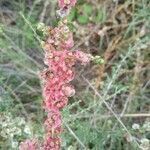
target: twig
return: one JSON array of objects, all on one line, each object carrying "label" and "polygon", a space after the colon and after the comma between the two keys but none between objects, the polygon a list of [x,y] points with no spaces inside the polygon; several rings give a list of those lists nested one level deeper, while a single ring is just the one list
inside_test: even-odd
[{"label": "twig", "polygon": [[46,0],[44,4],[44,7],[42,12],[40,16],[40,22],[43,22],[44,21],[45,13],[46,15],[46,10],[48,6],[50,1],[48,0]]},{"label": "twig", "polygon": [[21,17],[22,17],[31,29],[33,32],[35,37],[39,42],[41,45],[41,41],[42,41],[39,36],[36,32],[35,30],[29,21],[27,20],[22,12],[20,12]]},{"label": "twig", "polygon": [[23,113],[24,113],[25,117],[29,120],[27,121],[31,121],[31,120],[30,116],[24,107],[21,101],[18,97],[9,86],[4,85],[8,90],[10,93],[11,94],[14,96],[15,100],[19,103]]},{"label": "twig", "polygon": [[[9,37],[4,33],[1,34],[14,46],[14,47],[17,51],[19,53],[26,57],[30,60],[40,68],[41,67],[40,63],[39,63],[33,59],[33,58],[22,51],[21,50],[19,46],[17,46],[15,42]],[[30,69],[31,71],[29,72],[33,72],[31,73],[38,74]],[[1,51],[6,52],[6,50],[3,50]],[[20,65],[21,65],[21,64],[20,63]],[[24,65],[24,67],[25,67],[25,66]]]},{"label": "twig", "polygon": [[80,144],[85,150],[86,148],[85,146],[82,142],[76,135],[68,125],[68,124],[64,122],[64,124],[69,131],[73,136]]},{"label": "twig", "polygon": [[[97,119],[101,119],[114,118],[114,116],[112,115],[91,115],[89,114],[87,115],[75,116],[75,118],[92,118],[93,117]],[[121,117],[124,118],[135,118],[146,117],[150,117],[150,114],[148,113],[142,113],[140,114],[125,114]],[[122,114],[117,114],[115,115],[119,116]],[[74,119],[74,116],[73,117]]]}]

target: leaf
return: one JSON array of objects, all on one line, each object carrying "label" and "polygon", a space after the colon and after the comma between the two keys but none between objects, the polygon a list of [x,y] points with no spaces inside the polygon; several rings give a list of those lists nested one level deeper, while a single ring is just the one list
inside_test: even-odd
[{"label": "leaf", "polygon": [[93,21],[97,23],[100,22],[104,22],[106,20],[106,16],[105,13],[106,15],[105,10],[101,9],[97,10],[95,17],[94,15],[93,17]]},{"label": "leaf", "polygon": [[70,13],[68,17],[67,18],[69,22],[73,21],[75,19],[76,13],[76,8],[73,8]]},{"label": "leaf", "polygon": [[92,6],[88,4],[84,4],[82,7],[83,13],[86,15],[91,15],[91,14],[93,10],[92,11]]},{"label": "leaf", "polygon": [[83,24],[87,24],[89,21],[89,20],[88,16],[80,15],[79,15],[77,19],[79,23]]}]

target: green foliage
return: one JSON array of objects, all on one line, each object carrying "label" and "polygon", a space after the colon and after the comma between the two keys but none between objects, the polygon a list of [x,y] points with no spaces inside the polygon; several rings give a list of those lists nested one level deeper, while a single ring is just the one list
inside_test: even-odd
[{"label": "green foliage", "polygon": [[94,23],[98,23],[102,22],[101,23],[105,21],[106,19],[105,13],[105,9],[101,8],[95,8],[95,6],[90,3],[79,3],[78,7],[73,8],[68,17],[68,21],[72,21],[76,20],[79,22],[77,23],[83,24]]},{"label": "green foliage", "polygon": [[5,112],[10,110],[13,106],[13,101],[8,93],[4,93],[0,95],[0,112]]},{"label": "green foliage", "polygon": [[91,15],[92,11],[92,6],[87,4],[84,4],[80,6],[79,11],[77,17],[77,21],[82,24],[87,24],[89,21],[89,16]]},{"label": "green foliage", "polygon": [[70,22],[74,20],[76,16],[77,11],[76,8],[73,8],[69,15],[70,16],[67,16],[68,21]]},{"label": "green foliage", "polygon": [[[8,92],[6,92],[3,86],[2,85],[2,84],[5,79],[2,75],[1,73],[0,80],[0,113],[9,111],[13,106],[13,101],[10,96]],[[1,69],[0,72],[2,71]]]}]

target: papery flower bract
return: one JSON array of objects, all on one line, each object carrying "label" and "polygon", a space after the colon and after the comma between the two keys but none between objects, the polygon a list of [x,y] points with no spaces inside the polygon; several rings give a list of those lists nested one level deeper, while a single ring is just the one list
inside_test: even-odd
[{"label": "papery flower bract", "polygon": [[62,8],[67,7],[71,7],[75,5],[77,1],[78,0],[59,0],[59,7]]},{"label": "papery flower bract", "polygon": [[62,97],[62,98],[58,100],[54,100],[56,101],[50,99],[44,100],[44,107],[47,111],[48,110],[51,108],[61,109],[65,107],[66,106],[68,102],[68,98],[66,97]]},{"label": "papery flower bract", "polygon": [[55,106],[59,109],[61,109],[65,107],[68,103],[68,98],[64,96],[65,97],[63,97],[60,99],[56,101],[55,100],[54,106]]},{"label": "papery flower bract", "polygon": [[53,137],[55,138],[47,136],[44,140],[43,147],[44,150],[60,150],[60,144],[61,146],[60,142],[60,138],[56,137],[57,138]]},{"label": "papery flower bract", "polygon": [[53,108],[53,111],[52,109],[49,113],[48,111],[47,119],[45,121],[45,123],[44,123],[47,134],[52,135],[50,136],[54,136],[60,134],[62,130],[61,128],[62,122],[61,115],[59,111]]},{"label": "papery flower bract", "polygon": [[74,96],[75,92],[75,90],[73,86],[69,85],[64,85],[62,88],[64,93],[67,97],[71,97]]},{"label": "papery flower bract", "polygon": [[51,51],[56,50],[54,46],[53,45],[48,43],[44,43],[43,45],[43,49],[48,52],[49,51]]},{"label": "papery flower bract", "polygon": [[70,33],[70,36],[69,34],[66,40],[67,41],[62,42],[61,45],[62,48],[70,49],[71,48],[75,45],[74,44],[72,33]]},{"label": "papery flower bract", "polygon": [[82,63],[84,65],[88,64],[91,60],[91,55],[89,54],[87,54],[81,51],[77,50],[77,52],[76,50],[74,54],[76,58],[76,59]]},{"label": "papery flower bract", "polygon": [[48,50],[61,49],[67,49],[67,50],[73,47],[74,45],[73,35],[69,30],[69,29],[65,24],[64,22],[60,22],[59,25],[59,27],[54,28],[50,33],[51,36],[48,38],[44,46],[44,49]]},{"label": "papery flower bract", "polygon": [[34,139],[30,140],[27,140],[23,142],[20,143],[19,150],[39,150],[39,148],[38,141]]}]

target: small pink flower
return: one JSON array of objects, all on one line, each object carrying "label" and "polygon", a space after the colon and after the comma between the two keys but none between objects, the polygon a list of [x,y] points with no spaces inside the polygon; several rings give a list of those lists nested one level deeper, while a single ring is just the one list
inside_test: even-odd
[{"label": "small pink flower", "polygon": [[77,1],[78,0],[59,0],[59,7],[62,8],[63,8],[67,6],[67,7],[71,7],[75,5]]},{"label": "small pink flower", "polygon": [[47,136],[44,141],[43,145],[43,149],[46,150],[60,150],[60,144],[61,146],[60,142],[60,138],[56,137],[51,138],[53,137],[49,137]]},{"label": "small pink flower", "polygon": [[64,96],[65,97],[63,97],[59,100],[55,101],[54,106],[59,109],[61,109],[65,107],[68,103],[68,98]]},{"label": "small pink flower", "polygon": [[54,76],[53,72],[48,69],[44,69],[40,74],[41,75],[39,75],[42,80],[43,78],[45,82],[45,79],[47,81],[51,80],[55,77]]},{"label": "small pink flower", "polygon": [[32,140],[27,140],[23,142],[20,143],[19,150],[38,150],[39,147],[38,142],[38,141],[34,139]]},{"label": "small pink flower", "polygon": [[51,108],[60,109],[64,108],[67,104],[68,102],[68,98],[64,96],[65,97],[63,97],[58,100],[54,100],[50,99],[44,100],[44,107],[46,110],[50,110]]},{"label": "small pink flower", "polygon": [[64,85],[62,88],[64,93],[67,97],[71,97],[75,95],[75,90],[73,86],[69,85]]},{"label": "small pink flower", "polygon": [[47,132],[47,134],[52,135],[50,136],[55,136],[61,133],[62,129],[61,128],[62,123],[61,116],[60,112],[57,110],[54,109],[52,110],[48,113],[47,119],[46,119],[44,124],[45,126],[45,128]]},{"label": "small pink flower", "polygon": [[87,54],[81,51],[77,50],[77,52],[76,50],[74,54],[76,58],[76,59],[82,63],[84,65],[88,64],[91,60],[91,55],[89,54]]},{"label": "small pink flower", "polygon": [[72,33],[69,34],[67,39],[60,43],[60,45],[62,48],[69,49],[73,47],[74,46],[74,42]]},{"label": "small pink flower", "polygon": [[55,50],[55,48],[52,44],[46,43],[43,45],[43,49],[46,51],[51,51]]}]

